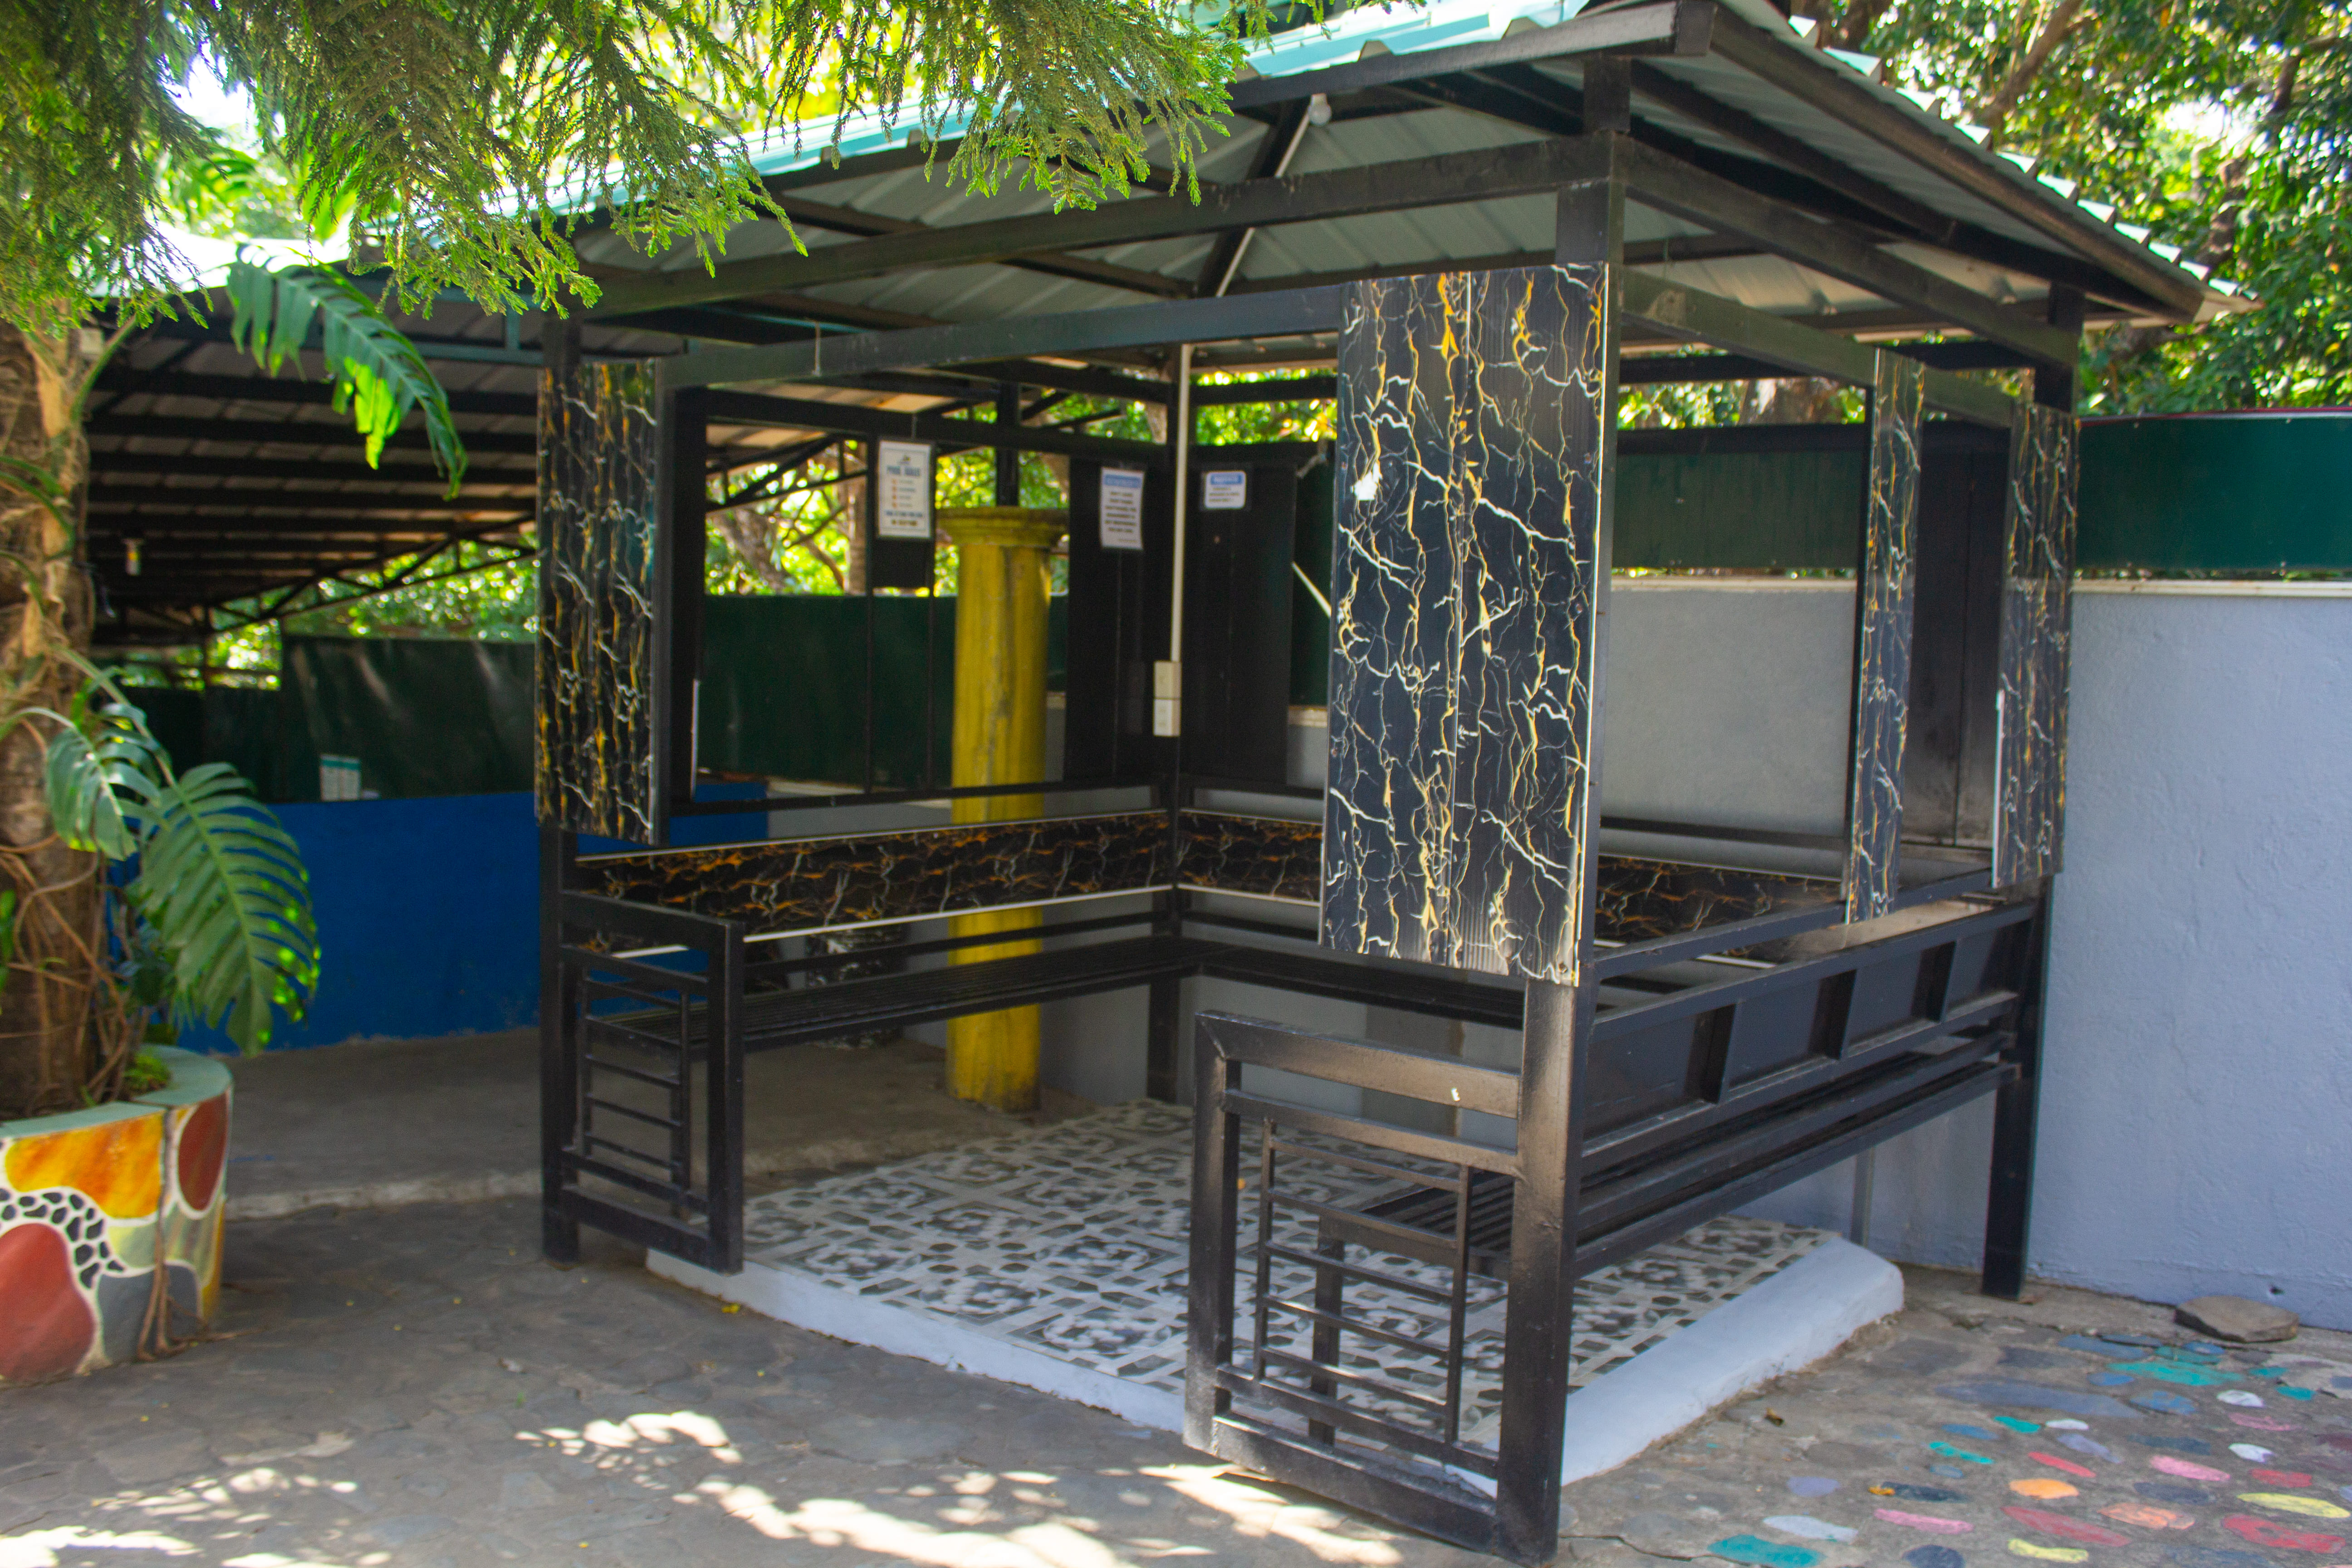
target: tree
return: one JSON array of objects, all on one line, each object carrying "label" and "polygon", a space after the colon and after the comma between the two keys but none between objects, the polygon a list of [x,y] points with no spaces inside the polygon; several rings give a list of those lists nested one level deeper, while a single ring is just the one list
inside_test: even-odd
[{"label": "tree", "polygon": [[[200,310],[167,223],[194,202],[235,202],[260,164],[181,109],[173,91],[200,69],[250,95],[263,151],[312,237],[348,227],[357,254],[383,271],[388,297],[413,307],[454,288],[492,311],[593,302],[598,288],[566,237],[587,216],[646,252],[688,244],[709,260],[746,215],[779,218],[751,162],[755,145],[816,111],[870,112],[923,137],[950,177],[982,188],[1024,180],[1068,203],[1090,203],[1149,172],[1149,154],[1187,179],[1239,61],[1242,33],[1265,26],[1265,0],[1219,12],[1180,0],[906,0],[890,7],[824,0],[0,0],[0,855],[27,896],[16,911],[16,984],[0,996],[0,1115],[28,1108],[89,1058],[88,932],[98,919],[95,859],[55,833],[41,789],[42,736],[19,715],[69,706],[92,626],[78,505],[87,461],[78,413],[98,369],[122,332],[162,313]],[[287,313],[332,309],[341,274],[320,271],[289,297],[273,283],[260,353],[300,343]],[[345,379],[362,418],[396,416],[425,395],[391,384],[392,355]],[[247,279],[246,310],[261,310],[260,281]]]},{"label": "tree", "polygon": [[1988,129],[1990,145],[2034,159],[2036,172],[2077,182],[2196,262],[2244,286],[2257,308],[2200,327],[2125,327],[2095,340],[2086,357],[2082,408],[2095,414],[2352,402],[2352,5],[2346,0],[2160,0],[2103,5],[2044,0],[1846,0],[1829,25],[1833,43],[1883,57],[1889,79],[1932,95],[1949,111]]}]

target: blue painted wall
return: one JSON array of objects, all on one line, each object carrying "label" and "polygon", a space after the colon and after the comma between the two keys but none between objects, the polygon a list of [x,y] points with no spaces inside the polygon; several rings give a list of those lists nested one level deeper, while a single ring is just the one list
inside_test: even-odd
[{"label": "blue painted wall", "polygon": [[[275,806],[309,867],[322,951],[321,982],[308,1017],[272,1038],[273,1050],[384,1037],[404,1038],[506,1030],[533,1024],[537,1006],[537,842],[530,795],[517,793]],[[189,1030],[181,1043],[198,1050],[230,1051],[235,1046],[218,1030]]]},{"label": "blue painted wall", "polygon": [[[308,866],[322,950],[320,987],[305,1021],[277,1032],[271,1049],[295,1048],[372,1038],[418,1038],[508,1030],[535,1025],[537,1014],[537,830],[529,793],[275,805]],[[766,813],[681,819],[673,830],[678,843],[724,842],[763,834]],[[235,1046],[221,1030],[185,1031],[182,1043],[192,1049],[229,1053]],[[761,784],[706,787],[705,798],[764,792]],[[590,841],[586,851],[630,847]]]}]

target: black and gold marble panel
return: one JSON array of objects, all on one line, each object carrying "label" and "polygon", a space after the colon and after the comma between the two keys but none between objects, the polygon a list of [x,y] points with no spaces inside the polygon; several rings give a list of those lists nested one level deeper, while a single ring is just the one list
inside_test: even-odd
[{"label": "black and gold marble panel", "polygon": [[[1626,943],[1673,935],[1782,910],[1832,904],[1840,899],[1839,883],[1829,879],[1624,856],[1603,856],[1599,858],[1596,935],[1601,940]],[[1190,810],[1183,815],[1182,882],[1190,887],[1314,903],[1320,886],[1322,829],[1318,824]]]},{"label": "black and gold marble panel", "polygon": [[1595,921],[1600,940],[1627,943],[1675,935],[1771,913],[1835,903],[1841,895],[1838,882],[1828,879],[1622,856],[1604,856],[1600,858]]},{"label": "black and gold marble panel", "polygon": [[1607,269],[1598,266],[1426,275],[1353,285],[1339,337],[1339,505],[1334,553],[1330,767],[1321,906],[1323,942],[1344,951],[1418,960],[1475,972],[1573,982],[1583,945],[1584,854],[1594,710],[1597,574],[1612,337]]},{"label": "black and gold marble panel", "polygon": [[1906,356],[1879,350],[1871,391],[1869,469],[1858,584],[1853,766],[1849,800],[1849,846],[1844,879],[1847,920],[1869,920],[1888,912],[1896,896],[1903,809],[1902,781],[1910,679],[1915,587],[1915,533],[1920,471],[1919,431],[1925,365]]},{"label": "black and gold marble panel", "polygon": [[582,891],[743,921],[753,934],[962,913],[1087,895],[1147,889],[1163,884],[1169,826],[1165,814],[1147,812],[912,829],[898,832],[591,858],[581,862]]},{"label": "black and gold marble panel", "polygon": [[535,774],[539,817],[581,832],[645,844],[658,843],[662,826],[656,803],[656,443],[654,371],[650,362],[580,364],[559,383],[553,371],[542,377],[540,395],[538,521],[540,574]]},{"label": "black and gold marble panel", "polygon": [[2073,572],[2075,548],[2077,421],[2070,412],[2021,404],[2011,435],[1999,658],[1998,764],[1993,829],[1993,884],[2003,888],[2059,870],[2062,859]]},{"label": "black and gold marble panel", "polygon": [[1182,852],[1180,879],[1189,887],[1282,899],[1310,904],[1318,902],[1322,884],[1321,856],[1324,830],[1321,823],[1188,810],[1181,815]]}]

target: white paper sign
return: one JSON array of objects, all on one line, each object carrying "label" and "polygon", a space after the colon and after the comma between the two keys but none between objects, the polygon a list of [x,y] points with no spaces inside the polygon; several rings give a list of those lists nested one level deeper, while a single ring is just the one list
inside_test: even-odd
[{"label": "white paper sign", "polygon": [[1142,500],[1145,474],[1140,470],[1104,468],[1100,477],[1100,546],[1109,550],[1143,551]]},{"label": "white paper sign", "polygon": [[929,539],[932,535],[932,448],[929,444],[883,441],[877,443],[877,537],[887,539]]},{"label": "white paper sign", "polygon": [[1246,469],[1222,469],[1203,471],[1203,509],[1241,510],[1246,508],[1248,473]]}]

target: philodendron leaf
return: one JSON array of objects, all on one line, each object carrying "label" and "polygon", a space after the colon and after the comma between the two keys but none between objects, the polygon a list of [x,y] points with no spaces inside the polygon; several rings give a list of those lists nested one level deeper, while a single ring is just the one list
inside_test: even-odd
[{"label": "philodendron leaf", "polygon": [[130,813],[143,839],[140,865],[128,895],[170,958],[181,1016],[226,1029],[247,1055],[264,1048],[273,1029],[272,1005],[299,1018],[317,985],[318,945],[307,878],[293,840],[272,814],[253,798],[246,781],[225,764],[212,763],[161,782],[152,795],[131,805]]}]

